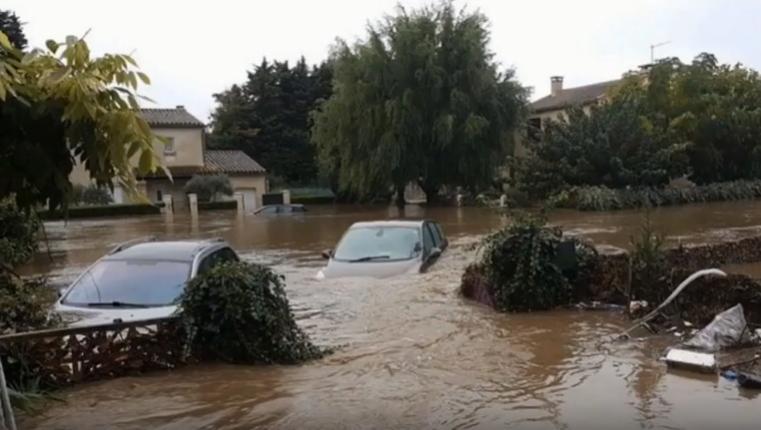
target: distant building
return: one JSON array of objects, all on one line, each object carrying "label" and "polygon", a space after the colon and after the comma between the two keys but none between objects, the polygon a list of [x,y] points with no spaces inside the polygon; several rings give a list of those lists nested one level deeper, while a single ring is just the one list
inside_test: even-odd
[{"label": "distant building", "polygon": [[[622,79],[613,80],[577,87],[563,88],[563,76],[551,76],[551,93],[531,103],[529,107],[528,132],[529,141],[541,131],[549,120],[557,120],[569,107],[580,106],[587,112],[592,105],[600,104],[605,101],[609,90],[621,83]],[[515,157],[522,157],[526,155],[526,143],[519,138],[514,153]]]},{"label": "distant building", "polygon": [[[142,109],[140,112],[155,134],[168,140],[166,144],[159,141],[154,142],[154,149],[160,161],[171,172],[171,180],[160,171],[148,176],[138,178],[138,190],[151,201],[161,201],[164,195],[172,195],[176,207],[182,207],[188,203],[183,189],[188,180],[194,175],[203,175],[224,174],[229,177],[234,191],[242,193],[246,208],[260,207],[262,203],[262,194],[267,192],[266,169],[240,150],[212,150],[206,148],[206,137],[205,124],[186,111],[182,105],[172,109]],[[71,175],[72,183],[86,185],[91,183],[88,173],[81,164],[77,164]],[[127,195],[116,185],[113,194],[116,203],[127,202]]]}]

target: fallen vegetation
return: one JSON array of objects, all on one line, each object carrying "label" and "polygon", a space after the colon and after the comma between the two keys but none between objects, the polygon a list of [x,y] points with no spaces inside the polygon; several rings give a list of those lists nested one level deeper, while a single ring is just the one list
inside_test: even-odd
[{"label": "fallen vegetation", "polygon": [[265,266],[242,262],[220,264],[205,274],[193,279],[187,286],[180,303],[180,316],[188,336],[187,345],[190,354],[201,359],[221,360],[234,363],[255,364],[293,364],[322,357],[327,352],[314,345],[296,323],[285,292],[284,278]]}]

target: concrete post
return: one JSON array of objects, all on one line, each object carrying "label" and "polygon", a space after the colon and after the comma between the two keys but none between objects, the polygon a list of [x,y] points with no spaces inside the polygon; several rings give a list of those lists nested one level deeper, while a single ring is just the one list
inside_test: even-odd
[{"label": "concrete post", "polygon": [[165,214],[172,214],[174,213],[173,202],[173,198],[171,194],[169,195],[164,195],[162,196],[162,200],[164,204],[164,208],[163,209]]},{"label": "concrete post", "polygon": [[458,207],[461,207],[463,204],[463,195],[459,193],[456,196],[456,203]]},{"label": "concrete post", "polygon": [[504,208],[505,207],[507,206],[507,196],[504,194],[503,193],[500,197],[499,203],[500,207]]},{"label": "concrete post", "polygon": [[291,202],[290,190],[284,190],[282,191],[283,197],[283,203],[286,204],[290,204]]},{"label": "concrete post", "polygon": [[198,208],[197,195],[192,193],[187,195],[190,209],[191,216],[193,217],[197,217],[198,215]]},{"label": "concrete post", "polygon": [[244,205],[243,194],[240,192],[235,192],[233,196],[233,197],[236,202],[237,213],[241,213],[245,211]]}]

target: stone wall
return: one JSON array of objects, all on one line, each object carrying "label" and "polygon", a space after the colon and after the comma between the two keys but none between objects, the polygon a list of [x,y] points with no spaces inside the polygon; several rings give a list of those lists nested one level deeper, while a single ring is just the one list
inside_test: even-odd
[{"label": "stone wall", "polygon": [[[725,278],[719,277],[702,278],[694,282],[681,294],[672,310],[678,316],[700,325],[709,323],[714,315],[738,303],[742,303],[749,321],[761,324],[761,283],[745,275],[733,274]],[[761,236],[742,239],[718,243],[666,249],[665,256],[669,270],[664,285],[652,287],[669,289],[662,292],[654,292],[653,297],[663,297],[696,270],[733,264],[761,262]],[[577,286],[575,297],[579,300],[591,300],[609,303],[626,304],[630,280],[630,256],[626,250],[603,246],[597,247],[598,259],[587,278],[586,284]],[[462,279],[461,290],[464,296],[490,306],[493,304],[488,283],[479,265],[475,264],[467,267]],[[650,303],[655,306],[659,303]]]}]

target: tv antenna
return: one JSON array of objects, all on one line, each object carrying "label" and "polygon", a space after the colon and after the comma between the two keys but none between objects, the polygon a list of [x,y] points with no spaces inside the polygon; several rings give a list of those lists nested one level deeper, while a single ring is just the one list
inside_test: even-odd
[{"label": "tv antenna", "polygon": [[666,45],[670,44],[672,42],[670,41],[659,42],[661,43],[652,44],[650,45],[650,49],[651,63],[652,65],[655,61],[655,57],[654,53],[656,48]]}]

